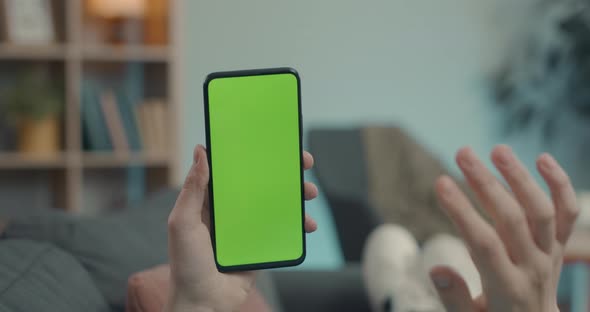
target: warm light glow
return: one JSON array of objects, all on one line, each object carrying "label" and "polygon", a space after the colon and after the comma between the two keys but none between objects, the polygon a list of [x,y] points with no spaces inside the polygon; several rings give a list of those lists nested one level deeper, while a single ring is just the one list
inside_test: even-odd
[{"label": "warm light glow", "polygon": [[89,11],[96,15],[106,18],[118,18],[122,17],[127,18],[138,18],[143,16],[145,11],[145,0],[87,0]]}]

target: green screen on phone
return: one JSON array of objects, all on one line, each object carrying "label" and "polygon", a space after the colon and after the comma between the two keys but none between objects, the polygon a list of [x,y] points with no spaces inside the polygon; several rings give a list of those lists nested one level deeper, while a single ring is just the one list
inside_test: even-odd
[{"label": "green screen on phone", "polygon": [[297,73],[289,69],[274,69],[211,74],[205,83],[208,147],[211,169],[211,188],[213,219],[213,236],[217,266],[220,270],[241,269],[251,269],[295,265],[303,261],[305,245],[303,227],[303,196],[301,158],[300,100],[299,79]]}]

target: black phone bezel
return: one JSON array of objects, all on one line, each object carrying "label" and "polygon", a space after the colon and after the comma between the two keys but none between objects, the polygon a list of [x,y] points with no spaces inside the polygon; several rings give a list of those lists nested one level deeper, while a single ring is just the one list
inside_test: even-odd
[{"label": "black phone bezel", "polygon": [[[203,85],[204,105],[205,126],[207,153],[209,164],[210,181],[208,190],[209,194],[210,216],[210,229],[216,267],[221,272],[228,272],[258,270],[285,267],[296,266],[300,264],[305,260],[306,254],[306,238],[304,226],[305,216],[304,177],[302,120],[301,89],[301,84],[299,74],[295,69],[288,67],[282,67],[278,68],[270,68],[216,72],[212,73],[207,76]],[[215,232],[215,214],[213,190],[214,186],[213,165],[211,154],[214,147],[211,143],[210,131],[209,102],[208,87],[211,81],[221,78],[241,77],[267,75],[276,75],[278,74],[291,74],[296,77],[297,85],[298,106],[299,148],[300,162],[301,200],[302,248],[302,255],[296,259],[280,261],[227,266],[222,265],[218,262],[217,255]]]}]

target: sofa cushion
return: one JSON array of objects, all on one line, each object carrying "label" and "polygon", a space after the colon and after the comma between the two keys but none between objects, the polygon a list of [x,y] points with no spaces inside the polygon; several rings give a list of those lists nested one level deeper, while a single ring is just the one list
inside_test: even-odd
[{"label": "sofa cushion", "polygon": [[110,310],[109,305],[94,284],[92,279],[83,267],[71,256],[59,249],[49,244],[39,243],[26,240],[16,240],[9,239],[0,241],[0,312],[56,311],[63,312],[94,311],[101,312]]},{"label": "sofa cushion", "polygon": [[167,262],[167,219],[178,193],[175,189],[157,194],[141,204],[110,215],[94,217],[84,217],[63,213],[54,212],[41,215],[17,218],[10,221],[6,229],[5,238],[20,238],[53,243],[76,258],[86,269],[109,304],[119,311],[124,309],[127,280],[132,274]]},{"label": "sofa cushion", "polygon": [[[8,224],[4,236],[10,238],[22,238],[53,243],[72,255],[84,266],[111,307],[117,311],[124,311],[127,286],[129,276],[167,262],[167,220],[178,194],[178,190],[167,190],[154,195],[138,205],[125,209],[121,212],[99,217],[83,217],[54,211],[35,216],[25,216],[13,219]],[[278,311],[279,302],[270,281],[261,274],[258,283],[259,289],[266,301]]]}]

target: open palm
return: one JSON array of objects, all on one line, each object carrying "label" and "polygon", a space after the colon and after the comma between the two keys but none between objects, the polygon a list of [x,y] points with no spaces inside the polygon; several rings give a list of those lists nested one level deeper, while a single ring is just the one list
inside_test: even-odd
[{"label": "open palm", "polygon": [[494,222],[490,225],[478,214],[467,197],[449,177],[442,177],[437,184],[437,194],[445,211],[456,226],[468,247],[482,278],[483,294],[477,300],[472,300],[464,280],[450,268],[440,267],[433,269],[431,275],[447,310],[458,312],[486,311],[491,312],[516,311],[529,312],[557,312],[556,291],[564,254],[564,249],[579,211],[574,190],[566,173],[550,155],[544,154],[537,159],[538,171],[546,182],[551,194],[547,195],[509,148],[501,144],[492,151],[492,161],[507,183],[510,189],[504,186],[483,164],[469,148],[462,149],[457,156],[459,166],[481,205]]}]

